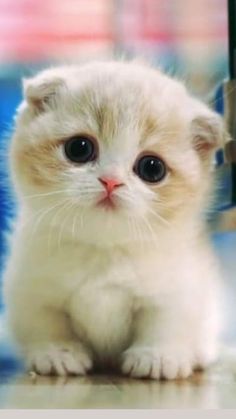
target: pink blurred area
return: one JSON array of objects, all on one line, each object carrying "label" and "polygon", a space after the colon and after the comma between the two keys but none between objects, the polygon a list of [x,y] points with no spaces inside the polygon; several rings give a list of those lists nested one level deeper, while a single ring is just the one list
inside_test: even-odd
[{"label": "pink blurred area", "polygon": [[146,57],[156,64],[162,63],[166,68],[173,67],[179,68],[182,75],[190,79],[193,85],[198,83],[199,92],[206,90],[215,80],[211,81],[213,71],[219,80],[226,71],[227,61],[227,0],[48,0],[0,0],[0,64],[20,65],[29,63],[54,62],[65,62],[78,61],[86,59],[124,55],[128,56],[139,55]]},{"label": "pink blurred area", "polygon": [[165,42],[163,43],[176,42],[198,42],[220,41],[224,41],[227,35],[226,26],[226,16],[227,0],[174,0],[170,1],[156,0],[121,0],[122,7],[123,29],[127,39],[134,41]]},{"label": "pink blurred area", "polygon": [[107,53],[113,41],[112,20],[112,2],[109,0],[45,0],[0,0],[0,60],[15,61],[28,61],[50,59],[61,59],[74,56],[74,54],[88,54]]},{"label": "pink blurred area", "polygon": [[104,54],[109,53],[112,47],[119,43],[136,48],[154,47],[162,45],[178,45],[179,50],[188,53],[194,47],[205,49],[225,47],[227,36],[227,0],[118,0],[0,0],[0,59],[18,61],[50,58],[59,59],[72,56],[76,53],[95,54],[100,53]]}]

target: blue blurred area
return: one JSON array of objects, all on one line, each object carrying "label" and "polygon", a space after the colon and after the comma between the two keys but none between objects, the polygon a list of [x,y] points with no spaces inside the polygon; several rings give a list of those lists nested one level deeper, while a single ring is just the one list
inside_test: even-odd
[{"label": "blue blurred area", "polygon": [[[224,114],[224,109],[223,84],[221,84],[216,90],[215,100],[214,103],[216,112],[217,112],[222,115]],[[221,149],[217,151],[216,156],[216,162],[218,166],[222,165],[224,162],[224,154],[222,149]]]},{"label": "blue blurred area", "polygon": [[223,83],[221,83],[219,87],[216,90],[216,94],[214,104],[215,106],[215,110],[222,115],[223,115],[224,111],[224,100]]},{"label": "blue blurred area", "polygon": [[[7,77],[8,76],[0,78],[0,157],[0,288],[2,283],[1,279],[7,253],[7,246],[5,236],[5,234],[8,229],[8,224],[7,220],[13,216],[15,211],[15,205],[13,197],[11,193],[11,188],[8,176],[9,175],[8,166],[8,159],[7,157],[9,144],[13,122],[13,116],[17,107],[21,100],[21,84],[19,78]],[[0,309],[2,305],[1,294],[0,291]]]}]

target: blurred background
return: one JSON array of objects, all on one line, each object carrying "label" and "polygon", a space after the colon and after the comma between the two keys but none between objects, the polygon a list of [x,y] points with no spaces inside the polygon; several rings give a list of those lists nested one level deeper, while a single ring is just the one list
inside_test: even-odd
[{"label": "blurred background", "polygon": [[147,57],[153,63],[185,79],[193,90],[202,97],[208,96],[219,81],[227,75],[227,0],[76,0],[0,0],[0,65],[1,97],[5,99],[1,101],[1,109],[0,122],[3,127],[15,104],[19,101],[20,91],[19,79],[23,76],[29,76],[37,69],[52,63],[65,63],[82,61],[87,59],[102,58],[124,55],[128,57],[136,55]]}]

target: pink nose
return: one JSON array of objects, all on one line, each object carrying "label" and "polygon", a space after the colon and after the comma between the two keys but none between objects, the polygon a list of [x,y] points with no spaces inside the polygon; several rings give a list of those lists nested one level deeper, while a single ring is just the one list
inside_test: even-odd
[{"label": "pink nose", "polygon": [[119,180],[112,178],[105,177],[101,177],[97,179],[102,183],[106,190],[108,194],[109,194],[116,188],[123,185]]}]

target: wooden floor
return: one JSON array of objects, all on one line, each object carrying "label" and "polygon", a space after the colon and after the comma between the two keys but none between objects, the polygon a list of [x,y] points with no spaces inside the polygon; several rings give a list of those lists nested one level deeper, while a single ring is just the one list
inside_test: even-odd
[{"label": "wooden floor", "polygon": [[102,408],[111,408],[115,409],[124,408],[144,408],[149,409],[170,408],[215,409],[236,408],[236,348],[229,353],[224,354],[219,363],[204,374],[198,373],[192,379],[176,382],[157,382],[146,380],[125,379],[121,377],[100,375],[83,378],[48,378],[22,375],[12,376],[7,375],[1,377],[0,392],[0,408],[22,408],[53,409]]},{"label": "wooden floor", "polygon": [[[224,338],[225,347],[218,363],[203,375],[199,373],[189,380],[174,382],[157,382],[146,380],[127,379],[120,377],[104,375],[65,379],[47,378],[16,373],[4,365],[4,359],[14,359],[13,355],[9,357],[9,349],[7,345],[6,328],[0,324],[0,408],[35,408],[39,409],[50,408],[58,409],[95,408],[111,408],[115,409],[122,408],[154,408],[172,408],[215,409],[236,408],[236,256],[236,232],[224,234],[218,233],[214,238],[214,244],[222,264],[225,278],[226,296],[225,315],[227,322]],[[230,344],[232,349],[228,348]]]}]

